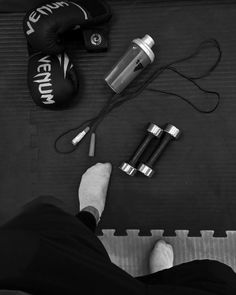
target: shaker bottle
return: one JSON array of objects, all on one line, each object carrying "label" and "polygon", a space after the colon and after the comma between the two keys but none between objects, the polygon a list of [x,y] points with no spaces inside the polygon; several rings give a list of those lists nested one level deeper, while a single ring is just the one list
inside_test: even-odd
[{"label": "shaker bottle", "polygon": [[121,58],[118,62],[106,76],[105,79],[106,82],[113,91],[117,93],[121,93],[131,82],[134,78],[142,72],[144,68],[154,61],[155,56],[151,48],[155,43],[151,36],[146,35],[142,38],[133,39],[132,43],[126,52]]}]

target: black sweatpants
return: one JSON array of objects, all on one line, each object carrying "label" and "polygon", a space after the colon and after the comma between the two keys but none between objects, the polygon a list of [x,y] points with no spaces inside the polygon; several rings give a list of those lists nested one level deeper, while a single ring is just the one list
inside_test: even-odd
[{"label": "black sweatpants", "polygon": [[103,245],[93,232],[96,225],[94,217],[89,212],[81,212],[76,216],[72,216],[53,204],[38,203],[27,207],[23,212],[0,228],[0,289],[22,290],[29,293],[46,295],[57,294],[68,295],[73,294],[118,294],[156,294],[194,294],[202,295],[219,294],[236,294],[236,275],[231,268],[219,262],[207,260],[195,261],[176,266],[170,269],[161,271],[144,277],[134,278],[112,263]]}]

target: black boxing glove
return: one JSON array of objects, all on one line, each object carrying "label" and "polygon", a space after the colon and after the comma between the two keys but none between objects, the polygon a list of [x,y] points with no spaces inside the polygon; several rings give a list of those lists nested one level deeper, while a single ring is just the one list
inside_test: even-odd
[{"label": "black boxing glove", "polygon": [[[34,50],[40,51],[47,54],[57,54],[62,52],[65,50],[65,46],[63,42],[63,37],[64,33],[80,28],[83,30],[96,27],[96,25],[103,24],[109,20],[111,16],[109,8],[102,0],[75,0],[73,1],[57,1],[42,5],[27,13],[24,19],[23,26],[26,38],[31,48]],[[99,44],[93,44],[92,37],[91,42],[92,46],[96,47]],[[103,46],[107,43],[103,41]],[[104,35],[104,39],[108,37]],[[100,34],[102,38],[103,40],[103,36]]]},{"label": "black boxing glove", "polygon": [[76,73],[73,65],[70,61],[68,57],[65,53],[57,55],[47,55],[40,53],[32,55],[29,60],[28,71],[28,83],[31,94],[33,99],[38,106],[54,109],[68,106],[76,95],[79,87]]}]

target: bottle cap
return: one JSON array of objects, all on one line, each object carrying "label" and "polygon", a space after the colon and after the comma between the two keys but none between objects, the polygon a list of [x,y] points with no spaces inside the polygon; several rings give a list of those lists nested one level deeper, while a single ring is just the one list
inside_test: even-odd
[{"label": "bottle cap", "polygon": [[151,49],[152,47],[155,43],[155,42],[151,36],[147,34],[142,38],[142,39],[144,43],[146,43]]}]

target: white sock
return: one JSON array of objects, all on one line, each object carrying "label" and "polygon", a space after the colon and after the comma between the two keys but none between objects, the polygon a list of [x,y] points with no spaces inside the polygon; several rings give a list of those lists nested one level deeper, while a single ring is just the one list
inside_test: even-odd
[{"label": "white sock", "polygon": [[172,246],[164,241],[165,240],[159,240],[155,245],[151,253],[149,262],[150,268],[151,273],[153,273],[166,269],[173,267],[174,258],[174,254]]},{"label": "white sock", "polygon": [[80,211],[87,207],[91,206],[97,209],[99,213],[99,218],[100,218],[104,209],[105,205],[108,186],[112,168],[110,163],[101,164],[103,163],[97,163],[97,164],[89,168],[82,176],[78,192],[80,205]]}]

